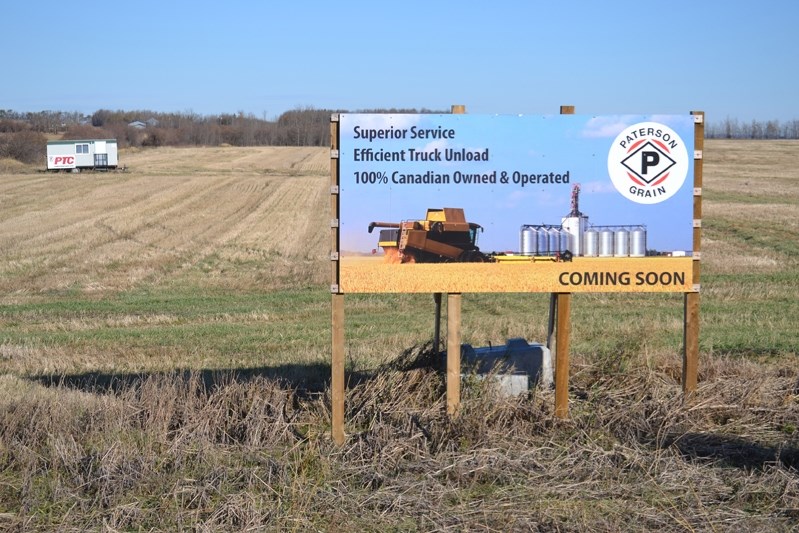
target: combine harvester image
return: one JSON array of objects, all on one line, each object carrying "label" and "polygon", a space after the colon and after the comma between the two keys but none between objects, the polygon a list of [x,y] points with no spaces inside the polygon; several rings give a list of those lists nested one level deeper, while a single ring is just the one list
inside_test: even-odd
[{"label": "combine harvester image", "polygon": [[467,222],[462,208],[443,208],[441,209],[428,209],[425,219],[399,222],[370,222],[368,229],[370,234],[375,227],[381,228],[378,245],[384,249],[387,257],[402,263],[480,262],[491,261],[491,258],[480,251],[477,245],[477,235],[483,229],[479,224]]},{"label": "combine harvester image", "polygon": [[467,222],[463,208],[428,208],[425,219],[399,222],[371,222],[368,228],[369,234],[376,228],[385,228],[380,230],[378,246],[383,248],[387,258],[391,261],[401,263],[483,262],[493,262],[510,263],[540,261],[571,261],[572,255],[568,250],[545,256],[507,254],[493,252],[487,254],[481,251],[477,245],[478,234],[484,230],[478,223]]}]

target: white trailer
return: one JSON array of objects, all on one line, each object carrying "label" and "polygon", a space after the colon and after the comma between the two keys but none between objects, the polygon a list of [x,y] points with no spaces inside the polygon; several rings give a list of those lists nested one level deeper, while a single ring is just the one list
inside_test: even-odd
[{"label": "white trailer", "polygon": [[47,141],[47,171],[69,171],[78,172],[82,169],[114,170],[118,165],[117,139],[96,139],[92,140],[69,140]]}]

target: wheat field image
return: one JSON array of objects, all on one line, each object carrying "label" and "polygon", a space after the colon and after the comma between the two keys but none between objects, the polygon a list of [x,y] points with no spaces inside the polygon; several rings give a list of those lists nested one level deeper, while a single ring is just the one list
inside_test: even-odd
[{"label": "wheat field image", "polygon": [[[554,417],[554,391],[535,387],[521,397],[502,397],[489,381],[464,380],[459,415],[447,416],[445,381],[432,343],[434,304],[432,294],[346,294],[346,443],[337,447],[330,437],[330,156],[328,148],[232,147],[130,149],[119,152],[124,172],[43,173],[40,167],[0,159],[0,531],[795,531],[799,526],[799,180],[799,141],[706,140],[704,150],[699,381],[696,393],[682,397],[683,294],[574,294],[571,312],[570,418]],[[545,342],[549,294],[464,293],[462,306],[463,341],[478,346],[502,344],[511,337]]]}]

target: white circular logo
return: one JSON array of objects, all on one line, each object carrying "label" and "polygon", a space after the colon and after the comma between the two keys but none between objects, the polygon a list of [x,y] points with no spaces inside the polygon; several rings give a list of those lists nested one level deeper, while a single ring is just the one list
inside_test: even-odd
[{"label": "white circular logo", "polygon": [[681,188],[688,174],[689,160],[685,145],[677,133],[667,126],[654,122],[643,122],[628,127],[617,136],[608,154],[608,173],[615,187],[623,196],[634,202],[644,204],[655,204],[666,200],[672,196]]}]

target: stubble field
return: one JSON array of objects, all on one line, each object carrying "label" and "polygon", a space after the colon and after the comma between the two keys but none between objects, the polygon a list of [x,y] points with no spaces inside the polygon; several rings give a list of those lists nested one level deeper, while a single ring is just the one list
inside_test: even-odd
[{"label": "stubble field", "polygon": [[[788,531],[799,526],[799,179],[794,169],[799,147],[796,141],[706,141],[705,149],[699,390],[685,403],[681,395],[682,296],[663,294],[577,294],[572,302],[571,420],[554,419],[552,390],[538,390],[523,398],[501,399],[487,384],[465,383],[460,416],[446,417],[443,381],[431,352],[433,303],[431,295],[349,295],[345,297],[347,337],[347,444],[338,448],[329,439],[329,152],[322,148],[161,148],[119,154],[127,173],[46,174],[10,161],[0,161],[0,530],[303,530]],[[464,294],[463,341],[482,346],[516,336],[543,342],[546,331],[548,295]]]}]

